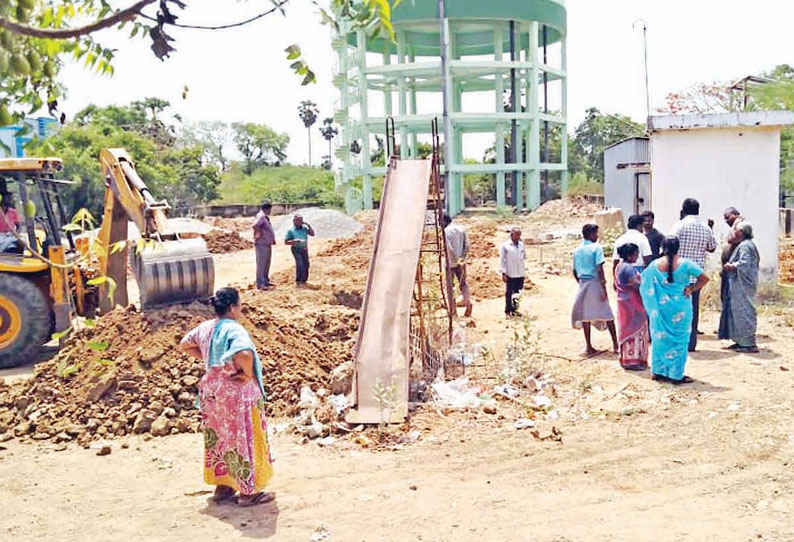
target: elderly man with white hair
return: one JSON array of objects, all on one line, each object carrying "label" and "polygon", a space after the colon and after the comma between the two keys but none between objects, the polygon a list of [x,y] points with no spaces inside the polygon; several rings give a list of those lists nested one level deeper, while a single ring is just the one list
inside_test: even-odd
[{"label": "elderly man with white hair", "polygon": [[722,310],[718,338],[734,340],[734,344],[727,348],[744,353],[757,353],[758,349],[756,344],[757,314],[755,303],[755,296],[757,291],[760,259],[758,250],[753,240],[753,229],[750,223],[743,221],[735,232],[735,247],[728,262],[724,264],[722,278],[726,284],[723,289]]},{"label": "elderly man with white hair", "polygon": [[308,237],[316,235],[310,224],[304,222],[303,218],[299,213],[293,216],[293,227],[287,233],[285,239],[286,244],[291,246],[291,251],[296,263],[296,283],[298,287],[304,287],[308,279],[309,269]]},{"label": "elderly man with white hair", "polygon": [[521,229],[517,227],[512,227],[510,234],[510,239],[504,242],[500,248],[500,267],[503,281],[506,285],[506,301],[505,312],[507,317],[517,316],[516,300],[522,290],[524,285],[525,269],[525,249],[523,241]]}]

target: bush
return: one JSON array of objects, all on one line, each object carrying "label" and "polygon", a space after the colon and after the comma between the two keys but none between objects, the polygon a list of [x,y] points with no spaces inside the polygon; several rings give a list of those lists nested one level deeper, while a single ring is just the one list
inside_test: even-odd
[{"label": "bush", "polygon": [[593,195],[595,194],[600,195],[604,195],[604,184],[596,180],[592,180],[588,178],[585,172],[581,171],[576,173],[569,179],[567,195],[570,196]]},{"label": "bush", "polygon": [[250,176],[245,175],[242,166],[236,164],[222,176],[219,190],[221,203],[234,204],[257,204],[264,200],[282,203],[303,203],[310,202],[338,208],[344,207],[344,197],[335,190],[333,173],[323,169],[287,165],[278,167],[262,167],[253,171]]}]

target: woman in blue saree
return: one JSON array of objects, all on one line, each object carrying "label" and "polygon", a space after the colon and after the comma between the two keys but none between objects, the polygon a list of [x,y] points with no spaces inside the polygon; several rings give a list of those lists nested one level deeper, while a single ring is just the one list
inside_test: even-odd
[{"label": "woman in blue saree", "polygon": [[663,243],[664,257],[654,261],[642,274],[641,285],[641,294],[644,305],[648,313],[652,340],[652,379],[679,384],[686,384],[694,381],[689,377],[684,375],[693,316],[691,294],[698,291],[708,282],[708,278],[700,267],[693,262],[679,256],[680,243],[676,237],[667,237]]}]

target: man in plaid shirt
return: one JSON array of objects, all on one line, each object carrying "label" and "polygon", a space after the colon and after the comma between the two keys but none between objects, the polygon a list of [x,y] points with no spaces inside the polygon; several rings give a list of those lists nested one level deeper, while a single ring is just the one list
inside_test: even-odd
[{"label": "man in plaid shirt", "polygon": [[[704,224],[699,217],[700,206],[698,200],[688,197],[682,204],[682,218],[672,227],[671,236],[678,237],[680,244],[679,256],[694,261],[700,268],[705,270],[707,252],[714,252],[717,247],[717,242],[710,225]],[[696,349],[699,318],[699,311],[700,291],[692,293],[693,317],[689,346],[689,351],[693,353]]]}]

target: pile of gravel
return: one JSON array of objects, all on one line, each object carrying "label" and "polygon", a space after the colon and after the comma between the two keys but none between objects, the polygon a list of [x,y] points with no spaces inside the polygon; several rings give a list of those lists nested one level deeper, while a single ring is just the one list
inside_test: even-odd
[{"label": "pile of gravel", "polygon": [[303,209],[287,215],[272,217],[273,224],[276,232],[276,240],[283,240],[287,232],[292,226],[292,221],[295,214],[303,216],[305,222],[312,226],[317,238],[326,239],[348,238],[356,235],[363,229],[363,225],[346,214],[336,210],[313,207]]}]

